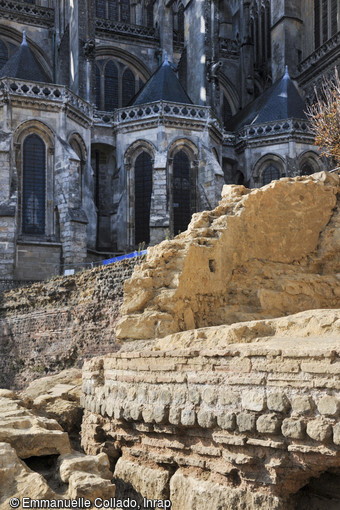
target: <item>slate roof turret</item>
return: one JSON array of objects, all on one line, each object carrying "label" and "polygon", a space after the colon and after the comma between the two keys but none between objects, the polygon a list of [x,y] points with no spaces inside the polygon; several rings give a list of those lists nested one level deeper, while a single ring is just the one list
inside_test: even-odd
[{"label": "slate roof turret", "polygon": [[130,102],[129,106],[139,105],[161,100],[180,103],[192,104],[191,100],[180,83],[173,69],[168,61],[167,56],[166,55],[163,63],[148,80],[142,88]]},{"label": "slate roof turret", "polygon": [[306,119],[306,113],[305,115],[306,106],[295,85],[289,75],[287,65],[286,71],[283,77],[276,82],[260,96],[232,118],[227,127],[231,131],[236,131],[243,127],[243,126],[277,121],[291,118]]},{"label": "slate roof turret", "polygon": [[23,41],[18,49],[10,58],[0,70],[0,78],[8,77],[30,81],[45,82],[49,83],[51,81],[36,59],[29,47],[26,40],[25,30],[23,33]]}]

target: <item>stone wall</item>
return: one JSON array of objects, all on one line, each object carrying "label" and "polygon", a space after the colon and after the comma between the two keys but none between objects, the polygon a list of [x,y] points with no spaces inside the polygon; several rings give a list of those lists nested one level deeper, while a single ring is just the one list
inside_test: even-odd
[{"label": "stone wall", "polygon": [[161,337],[174,332],[221,324],[283,316],[304,310],[320,308],[336,308],[340,306],[339,282],[340,264],[340,248],[339,175],[322,172],[308,177],[285,178],[253,191],[240,186],[225,186],[220,204],[215,210],[195,214],[186,232],[149,250],[145,263],[141,264],[126,285],[121,319],[116,327],[117,336],[122,339],[145,339]]},{"label": "stone wall", "polygon": [[55,278],[47,282],[40,282],[27,287],[0,293],[0,387],[5,388],[14,387],[19,389],[32,380],[43,375],[55,373],[66,367],[81,366],[84,359],[97,355],[115,351],[119,348],[114,331],[114,326],[119,316],[119,310],[122,300],[124,281],[131,276],[134,265],[140,260],[135,258],[87,271],[71,276]]},{"label": "stone wall", "polygon": [[[82,433],[83,445],[87,453],[107,452],[115,466],[116,479],[130,485],[145,498],[171,498],[173,510],[190,510],[227,508],[268,509],[290,510],[296,507],[299,489],[325,472],[340,473],[340,371],[339,354],[340,314],[338,310],[315,310],[280,319],[250,322],[204,329],[172,335],[156,342],[133,342],[126,351],[92,359],[85,364],[83,371],[83,403],[85,410]],[[340,501],[333,493],[333,501]]]}]

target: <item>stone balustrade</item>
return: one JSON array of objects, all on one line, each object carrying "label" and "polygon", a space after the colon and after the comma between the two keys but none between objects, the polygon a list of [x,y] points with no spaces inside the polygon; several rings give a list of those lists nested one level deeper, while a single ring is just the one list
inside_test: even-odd
[{"label": "stone balustrade", "polygon": [[137,37],[150,40],[151,39],[157,41],[159,40],[159,32],[156,28],[150,27],[146,27],[141,25],[137,25],[106,19],[96,18],[95,25],[97,34],[103,32],[107,34],[111,34],[114,36],[121,35]]},{"label": "stone balustrade", "polygon": [[1,17],[10,20],[37,25],[44,27],[52,27],[54,24],[54,9],[50,8],[13,0],[0,0],[0,11]]},{"label": "stone balustrade", "polygon": [[48,84],[10,78],[5,77],[0,79],[0,102],[6,102],[8,95],[15,96],[22,96],[46,100],[61,103],[72,106],[80,111],[87,116],[91,116],[93,110],[90,104],[78,96],[66,87],[61,85]]},{"label": "stone balustrade", "polygon": [[340,40],[340,32],[338,32],[318,48],[299,64],[298,69],[301,74],[311,67],[316,65],[319,60],[330,53],[330,52],[339,48]]},{"label": "stone balustrade", "polygon": [[271,122],[269,123],[257,124],[246,126],[239,131],[236,136],[236,142],[242,141],[244,139],[251,139],[263,137],[268,136],[273,136],[296,133],[306,135],[313,136],[310,125],[307,120],[295,119],[293,118],[280,121]]}]

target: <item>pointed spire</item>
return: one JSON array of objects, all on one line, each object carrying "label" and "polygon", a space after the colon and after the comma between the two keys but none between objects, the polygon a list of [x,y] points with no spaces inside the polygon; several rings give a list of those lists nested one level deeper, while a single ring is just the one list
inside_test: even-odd
[{"label": "pointed spire", "polygon": [[285,68],[285,72],[284,79],[289,79],[290,77],[288,70],[288,65],[286,65]]},{"label": "pointed spire", "polygon": [[25,29],[24,31],[23,29],[23,39],[21,45],[27,46],[26,33]]}]

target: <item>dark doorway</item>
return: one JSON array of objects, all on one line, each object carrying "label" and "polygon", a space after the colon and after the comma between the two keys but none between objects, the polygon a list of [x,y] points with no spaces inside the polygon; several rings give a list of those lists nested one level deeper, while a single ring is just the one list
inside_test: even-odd
[{"label": "dark doorway", "polygon": [[152,194],[152,162],[151,157],[147,152],[143,151],[137,158],[135,164],[135,244],[137,245],[143,242],[147,244],[150,242],[150,230],[149,226],[150,220],[151,192]]},{"label": "dark doorway", "polygon": [[174,235],[175,235],[186,230],[191,218],[191,198],[190,169],[190,162],[188,157],[184,151],[181,150],[175,154],[173,162],[173,209],[174,231]]}]

